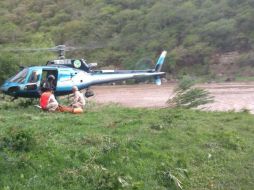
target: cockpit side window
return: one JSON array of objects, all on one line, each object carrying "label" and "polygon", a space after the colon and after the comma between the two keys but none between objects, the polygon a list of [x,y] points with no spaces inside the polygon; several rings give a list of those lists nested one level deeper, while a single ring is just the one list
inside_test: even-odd
[{"label": "cockpit side window", "polygon": [[21,71],[12,78],[11,77],[10,82],[24,83],[28,73],[28,69],[24,69]]},{"label": "cockpit side window", "polygon": [[39,78],[39,73],[36,72],[38,71],[32,71],[32,73],[30,75],[28,82],[30,83],[34,83],[38,82]]}]

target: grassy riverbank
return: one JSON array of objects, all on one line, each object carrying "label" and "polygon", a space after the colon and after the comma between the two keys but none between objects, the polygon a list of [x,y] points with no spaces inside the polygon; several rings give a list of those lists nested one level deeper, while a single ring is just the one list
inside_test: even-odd
[{"label": "grassy riverbank", "polygon": [[161,109],[133,109],[112,105],[105,106],[91,105],[87,107],[87,112],[81,115],[74,115],[62,113],[44,113],[31,106],[24,108],[25,104],[20,105],[1,103],[0,112],[0,189],[111,189],[178,189],[181,184],[183,189],[252,189],[254,185],[253,179],[254,175],[254,116],[244,112],[240,113],[205,112],[189,110]]}]

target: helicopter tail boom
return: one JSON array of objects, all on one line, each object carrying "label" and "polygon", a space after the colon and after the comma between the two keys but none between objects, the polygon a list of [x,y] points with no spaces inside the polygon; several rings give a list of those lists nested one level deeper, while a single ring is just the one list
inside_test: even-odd
[{"label": "helicopter tail boom", "polygon": [[160,56],[156,64],[154,69],[142,70],[100,70],[94,71],[91,73],[92,75],[91,85],[99,84],[104,83],[117,81],[131,79],[136,79],[141,78],[152,77],[155,79],[155,83],[158,85],[161,85],[161,76],[165,74],[164,72],[161,72],[161,69],[165,59],[167,52],[165,51],[163,51]]},{"label": "helicopter tail boom", "polygon": [[92,75],[91,85],[93,85],[105,83],[119,81],[130,79],[136,79],[150,77],[159,77],[160,79],[160,76],[166,74],[163,72],[144,72],[140,71],[142,72],[128,73],[120,73],[116,72],[96,74]]}]

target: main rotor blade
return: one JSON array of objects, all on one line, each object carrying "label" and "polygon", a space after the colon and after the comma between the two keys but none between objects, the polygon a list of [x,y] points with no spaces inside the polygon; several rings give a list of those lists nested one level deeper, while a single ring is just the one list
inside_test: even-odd
[{"label": "main rotor blade", "polygon": [[89,44],[81,46],[74,47],[70,46],[66,46],[66,47],[65,51],[69,51],[82,50],[92,50],[106,47],[107,46],[105,42],[105,44],[101,44],[93,43],[94,44]]},{"label": "main rotor blade", "polygon": [[67,51],[84,50],[91,50],[105,47],[106,45],[99,44],[93,43],[86,45],[77,47],[62,45],[58,45],[54,47],[48,48],[9,48],[1,49],[0,47],[0,51],[9,52],[18,52],[22,51],[26,52],[41,51],[50,51],[54,52],[63,51]]},{"label": "main rotor blade", "polygon": [[57,49],[53,48],[7,48],[5,49],[0,49],[0,51],[11,52],[17,52],[22,51],[26,52],[25,51],[29,52],[32,51],[30,52],[35,51],[58,51]]}]

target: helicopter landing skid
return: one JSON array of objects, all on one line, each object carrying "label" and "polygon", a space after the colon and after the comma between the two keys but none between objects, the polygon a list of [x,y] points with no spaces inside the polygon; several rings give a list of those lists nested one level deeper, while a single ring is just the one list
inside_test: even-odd
[{"label": "helicopter landing skid", "polygon": [[18,97],[14,97],[11,99],[11,103],[12,102],[17,99],[18,99]]}]

